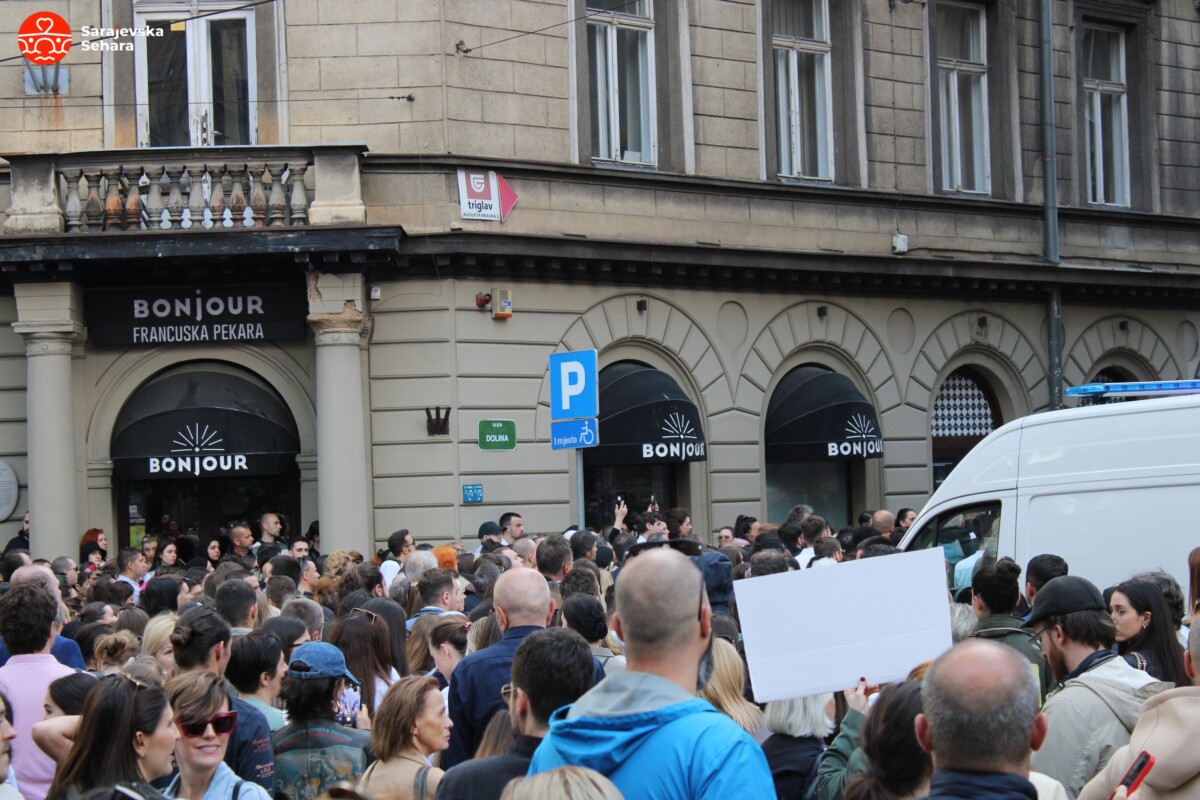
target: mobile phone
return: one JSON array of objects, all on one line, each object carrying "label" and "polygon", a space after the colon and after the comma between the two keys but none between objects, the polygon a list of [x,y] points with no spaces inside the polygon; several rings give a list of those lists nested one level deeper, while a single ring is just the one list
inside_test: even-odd
[{"label": "mobile phone", "polygon": [[622,496],[618,494],[616,500],[618,505],[622,504],[624,502]]},{"label": "mobile phone", "polygon": [[652,494],[650,500],[651,505],[657,504],[656,503],[655,496],[656,495]]},{"label": "mobile phone", "polygon": [[[1143,750],[1139,754],[1118,785],[1127,788],[1127,795],[1133,794],[1140,786],[1143,780],[1156,762],[1155,757],[1148,752]],[[1109,796],[1109,800],[1115,796],[1115,791]]]}]

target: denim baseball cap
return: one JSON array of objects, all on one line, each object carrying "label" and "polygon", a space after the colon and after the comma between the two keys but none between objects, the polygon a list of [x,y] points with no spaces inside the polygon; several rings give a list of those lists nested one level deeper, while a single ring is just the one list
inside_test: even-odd
[{"label": "denim baseball cap", "polygon": [[[336,646],[323,642],[307,642],[294,649],[289,664],[288,675],[293,678],[302,680],[315,679],[335,679],[344,677],[354,684],[360,683],[347,668],[343,653]],[[295,665],[298,661],[308,665],[309,669],[305,670],[296,669]]]}]

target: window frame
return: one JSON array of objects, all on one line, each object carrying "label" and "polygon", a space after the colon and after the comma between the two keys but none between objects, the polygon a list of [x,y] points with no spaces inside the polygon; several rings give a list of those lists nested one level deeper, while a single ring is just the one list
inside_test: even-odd
[{"label": "window frame", "polygon": [[[834,155],[833,72],[834,56],[828,0],[811,0],[820,5],[824,25],[824,39],[810,39],[781,35],[772,30],[771,41],[775,107],[777,139],[775,172],[779,178],[834,184],[838,178]],[[824,139],[825,155],[823,161],[824,175],[809,175],[803,173],[804,152],[802,148],[803,136],[796,135],[800,128],[799,87],[799,60],[802,53],[816,56],[822,59],[824,76],[820,90],[823,97],[823,118],[816,123]],[[783,170],[784,141],[781,134],[785,127],[779,105],[781,92],[777,58],[781,51],[787,55],[790,117],[787,127],[790,131],[790,158],[793,168],[789,173]]]},{"label": "window frame", "polygon": [[[246,22],[246,45],[248,101],[248,126],[251,140],[245,146],[256,146],[259,142],[259,97],[256,29],[254,9],[239,8],[237,3],[206,8],[212,15],[198,20],[189,21],[185,28],[188,70],[188,106],[199,111],[189,111],[189,143],[181,146],[212,147],[212,126],[214,122],[212,77],[210,55],[211,49],[210,22],[239,18]],[[146,41],[145,37],[134,37],[134,67],[136,107],[136,147],[150,148],[149,86]],[[154,22],[178,20],[181,16],[192,16],[191,5],[172,3],[138,4],[133,15],[135,28]],[[200,117],[203,113],[208,115],[208,141],[204,141]]]},{"label": "window frame", "polygon": [[[587,53],[593,27],[605,29],[604,41],[607,58],[608,110],[608,133],[611,154],[607,157],[593,153],[589,155],[593,162],[607,163],[640,167],[657,167],[659,153],[658,140],[657,87],[654,0],[644,0],[647,6],[646,16],[591,9],[584,4],[587,16],[585,27],[585,43],[582,49]],[[646,100],[642,105],[646,108],[650,155],[649,160],[633,161],[622,158],[620,152],[620,109],[622,105],[618,85],[618,59],[617,34],[620,29],[641,31],[646,35]],[[588,102],[590,107],[591,96],[590,79],[594,66],[589,61],[584,85],[588,88]],[[595,121],[590,119],[586,135],[590,150],[592,128]]]},{"label": "window frame", "polygon": [[[1131,165],[1131,130],[1129,110],[1130,85],[1127,60],[1129,32],[1123,27],[1086,20],[1080,30],[1081,46],[1088,29],[1118,34],[1119,56],[1119,82],[1088,77],[1081,67],[1080,76],[1081,108],[1085,122],[1082,134],[1084,141],[1083,159],[1084,179],[1088,206],[1113,208],[1128,208],[1132,206]],[[1102,117],[1102,102],[1104,95],[1119,95],[1123,128],[1121,189],[1124,195],[1112,203],[1105,199],[1107,185],[1102,183],[1098,195],[1094,194],[1093,153],[1099,139],[1101,181],[1105,176],[1103,161],[1104,135]],[[1087,124],[1089,111],[1096,121],[1095,136]],[[1081,52],[1081,63],[1086,65],[1086,56]]]},{"label": "window frame", "polygon": [[868,150],[867,146],[863,31],[864,25],[862,4],[838,1],[825,5],[826,33],[830,46],[828,77],[830,92],[827,102],[828,123],[831,127],[829,154],[832,160],[831,177],[827,179],[788,176],[781,173],[778,109],[773,20],[774,4],[785,0],[762,0],[757,5],[759,120],[759,157],[760,179],[787,185],[840,186],[868,189]]},{"label": "window frame", "polygon": [[[991,150],[989,73],[991,65],[988,60],[988,11],[986,7],[972,3],[938,2],[935,13],[946,7],[964,8],[970,11],[978,21],[979,50],[982,61],[974,62],[945,57],[938,53],[936,57],[936,91],[940,101],[942,97],[941,85],[944,76],[952,84],[952,90],[947,93],[950,99],[950,109],[945,108],[939,101],[937,126],[939,135],[938,151],[941,169],[940,187],[943,192],[969,195],[990,196],[992,183],[991,166]],[[959,100],[959,75],[980,76],[981,118],[977,123],[978,134],[982,139],[982,188],[962,188],[962,139],[960,130],[961,118]],[[952,130],[945,130],[948,121]]]}]

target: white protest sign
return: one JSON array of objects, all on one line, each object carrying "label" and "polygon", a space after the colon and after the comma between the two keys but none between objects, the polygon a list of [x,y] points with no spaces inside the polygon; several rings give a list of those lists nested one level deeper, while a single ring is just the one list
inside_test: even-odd
[{"label": "white protest sign", "polygon": [[902,679],[918,664],[933,659],[952,646],[945,562],[941,548],[866,559],[822,569],[810,569],[733,582],[755,699],[760,703],[852,688],[863,675],[874,684]]}]

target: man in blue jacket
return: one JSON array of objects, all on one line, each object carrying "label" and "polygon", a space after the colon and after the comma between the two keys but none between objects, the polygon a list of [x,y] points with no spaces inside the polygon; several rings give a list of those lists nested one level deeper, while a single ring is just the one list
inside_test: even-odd
[{"label": "man in blue jacket", "polygon": [[713,668],[711,614],[700,571],[681,552],[661,547],[641,554],[626,566],[617,585],[617,612],[612,626],[625,644],[627,670],[608,677],[571,706],[554,713],[547,736],[534,754],[530,775],[566,765],[587,767],[608,776],[628,800],[664,800],[684,797],[715,800],[736,797],[774,797],[774,786],[762,748],[733,721],[695,693],[706,684]]}]

